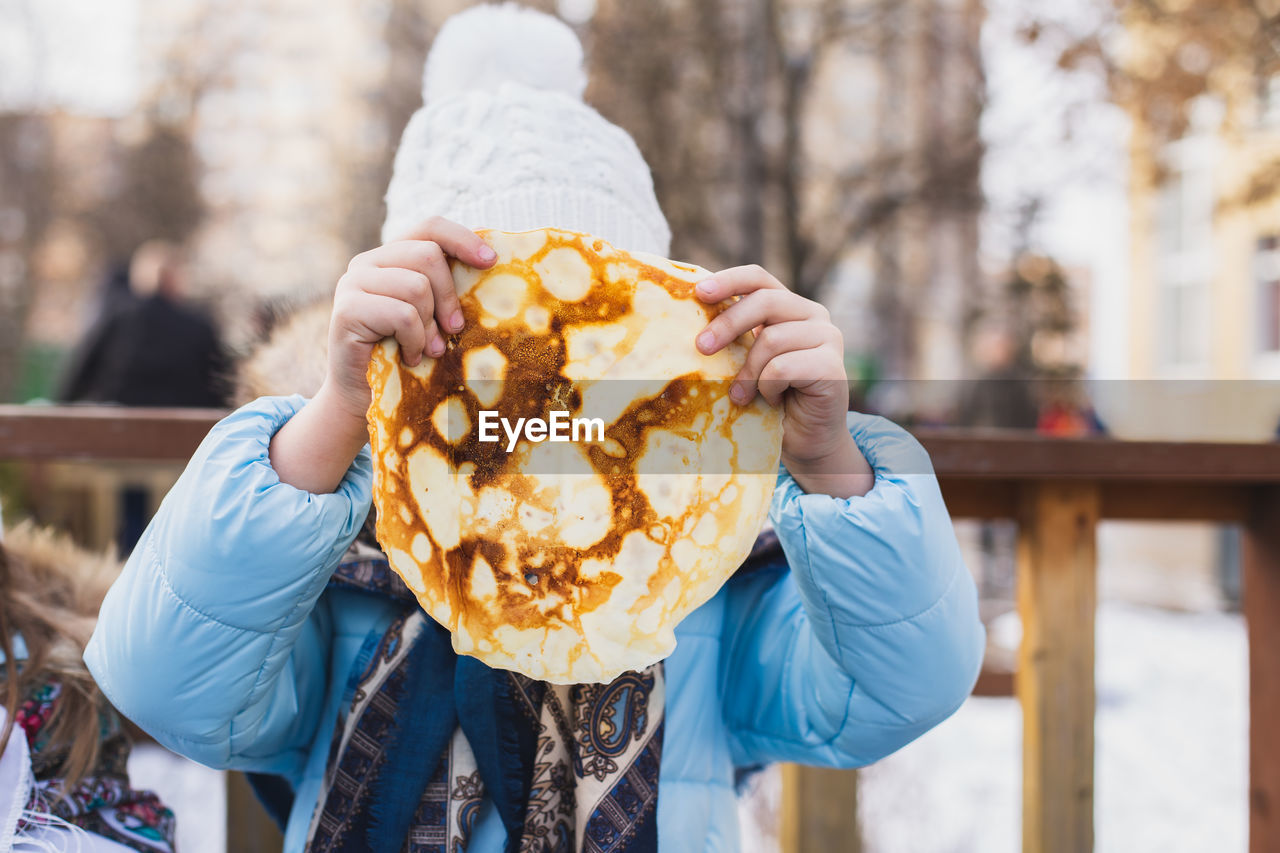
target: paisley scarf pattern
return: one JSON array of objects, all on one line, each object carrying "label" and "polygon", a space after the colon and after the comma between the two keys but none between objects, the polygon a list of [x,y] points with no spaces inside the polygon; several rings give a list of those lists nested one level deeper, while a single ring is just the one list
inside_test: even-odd
[{"label": "paisley scarf pattern", "polygon": [[[309,829],[306,849],[315,853],[394,850],[415,853],[461,853],[466,847],[485,798],[494,803],[507,829],[507,853],[619,853],[657,849],[657,803],[665,702],[664,665],[624,674],[609,684],[551,685],[454,655],[446,631],[430,620],[375,545],[370,522],[345,557],[330,584],[384,596],[403,603],[402,612],[382,635],[370,635],[359,655],[334,732],[322,790]],[[761,535],[744,569],[777,554],[777,538],[770,531]]]},{"label": "paisley scarf pattern", "polygon": [[66,749],[50,742],[47,727],[57,708],[62,689],[58,681],[50,680],[37,686],[18,708],[14,720],[27,737],[35,783],[27,810],[48,814],[142,853],[173,853],[175,828],[174,815],[151,791],[136,791],[130,787],[127,772],[130,743],[117,714],[108,707],[100,714],[100,750],[97,764],[90,773],[69,790],[65,790],[64,782],[57,774],[66,756]]},{"label": "paisley scarf pattern", "polygon": [[661,715],[665,697],[661,664],[637,673],[625,673],[607,685],[546,685],[539,713],[539,737],[521,853],[582,850],[591,853],[654,848],[633,843],[639,838],[632,815],[656,815],[657,784],[661,753],[661,721],[650,720],[650,714]]}]

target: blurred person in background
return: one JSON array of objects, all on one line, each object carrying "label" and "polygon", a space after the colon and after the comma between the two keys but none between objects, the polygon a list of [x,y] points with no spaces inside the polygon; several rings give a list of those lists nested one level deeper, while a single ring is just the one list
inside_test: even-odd
[{"label": "blurred person in background", "polygon": [[979,328],[974,339],[974,360],[981,372],[979,378],[967,384],[957,419],[959,425],[978,428],[1035,429],[1038,421],[1038,408],[1028,376],[1018,370],[1016,343],[1013,334],[1002,324],[989,323]]},{"label": "blurred person in background", "polygon": [[[145,243],[135,252],[128,267],[126,292],[122,295],[109,278],[98,319],[74,352],[58,398],[65,402],[115,403],[130,406],[223,407],[226,403],[229,365],[213,323],[203,313],[183,302],[187,273],[184,252],[175,244],[158,240]],[[141,486],[126,484],[119,489],[119,527],[116,540],[123,554],[132,549],[149,519],[149,491]]]},{"label": "blurred person in background", "polygon": [[82,336],[86,338],[100,325],[109,322],[110,318],[134,301],[134,297],[130,281],[130,267],[129,258],[111,262],[99,285],[97,292],[87,307],[86,316],[91,322],[85,324],[86,329]]},{"label": "blurred person in background", "polygon": [[[1027,373],[1019,369],[1017,340],[1004,322],[988,321],[978,327],[974,337],[973,359],[981,372],[978,379],[966,383],[957,418],[958,425],[973,428],[1034,430],[1037,426],[1039,413],[1034,389]],[[976,573],[985,619],[1010,609],[1013,596],[1017,526],[1010,520],[984,520],[979,527],[980,564]]]},{"label": "blurred person in background", "polygon": [[113,558],[81,551],[66,540],[24,523],[5,534],[0,520],[0,752],[0,849],[107,853],[133,850],[157,853],[173,850],[174,816],[152,792],[131,789],[126,767],[132,743],[120,717],[104,698],[81,658],[105,591],[120,569]]},{"label": "blurred person in background", "polygon": [[136,250],[129,267],[130,297],[105,306],[100,318],[74,352],[58,398],[62,401],[112,403],[134,406],[222,407],[226,402],[227,362],[214,325],[204,314],[183,302],[187,271],[181,248],[164,241],[150,241]]},{"label": "blurred person in background", "polygon": [[1045,384],[1045,401],[1035,428],[1040,434],[1060,438],[1078,438],[1105,435],[1107,430],[1090,403],[1079,381],[1071,379],[1060,379]]}]

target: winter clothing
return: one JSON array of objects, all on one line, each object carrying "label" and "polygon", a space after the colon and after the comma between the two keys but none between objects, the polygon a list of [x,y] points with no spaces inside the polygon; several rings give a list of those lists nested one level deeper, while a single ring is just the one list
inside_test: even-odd
[{"label": "winter clothing", "polygon": [[397,602],[401,613],[382,637],[371,635],[365,646],[371,653],[358,681],[347,686],[353,702],[334,732],[319,805],[312,816],[307,849],[354,853],[397,848],[402,838],[434,839],[418,846],[429,853],[466,849],[478,807],[491,794],[508,833],[507,850],[578,849],[575,839],[587,839],[589,849],[644,852],[656,846],[656,807],[664,712],[662,666],[624,675],[610,684],[551,685],[454,654],[448,632],[425,615],[413,593],[389,565],[376,542],[372,517],[334,574],[329,586],[356,589]]},{"label": "winter clothing", "polygon": [[[136,848],[126,846],[101,835],[93,834],[52,814],[38,810],[36,787],[26,735],[21,726],[13,726],[0,758],[0,851],[75,851],[79,853],[129,853]],[[7,720],[6,711],[0,706],[0,731]]]},{"label": "winter clothing", "polygon": [[[980,665],[983,641],[972,580],[965,568],[927,456],[911,436],[881,418],[853,415],[850,432],[877,474],[872,492],[845,500],[805,492],[783,471],[770,513],[787,561],[734,578],[676,628],[677,649],[665,662],[665,728],[656,829],[663,851],[735,850],[738,846],[733,784],[735,768],[782,760],[845,767],[867,764],[899,748],[953,712],[966,697]],[[112,703],[165,745],[206,764],[286,775],[295,795],[284,849],[300,851],[323,786],[331,734],[350,702],[348,686],[364,670],[369,637],[381,638],[400,611],[388,599],[327,583],[368,514],[372,465],[366,451],[359,456],[335,493],[315,496],[281,483],[267,460],[270,437],[305,401],[294,398],[264,398],[232,414],[211,432],[153,521],[106,600],[84,659]],[[491,798],[479,804],[469,851],[501,851],[505,832]]]},{"label": "winter clothing", "polygon": [[[0,849],[9,850],[15,845],[32,844],[33,849],[102,851],[131,850],[153,853],[173,850],[175,817],[153,792],[131,789],[126,766],[131,744],[114,709],[104,707],[100,715],[100,753],[93,770],[68,791],[59,773],[68,753],[65,745],[49,740],[48,725],[58,707],[63,685],[53,676],[36,684],[18,705],[11,734],[0,758],[0,791],[13,793],[0,795]],[[27,648],[20,634],[10,638],[15,658],[20,668],[27,658]],[[4,727],[7,712],[0,706],[0,732]],[[0,651],[0,668],[6,660]]]},{"label": "winter clothing", "polygon": [[[305,402],[296,397],[264,397],[232,414],[211,432],[152,522],[106,600],[85,658],[107,697],[162,743],[207,764],[285,776],[292,793],[284,849],[344,850],[385,834],[398,850],[407,823],[414,849],[453,851],[455,837],[472,853],[517,849],[516,830],[569,825],[549,820],[544,795],[574,810],[575,842],[591,836],[592,811],[576,809],[584,787],[600,780],[635,849],[674,851],[737,850],[734,770],[780,759],[843,767],[866,764],[898,748],[956,710],[975,680],[984,642],[974,593],[926,455],[912,437],[880,418],[854,416],[851,433],[877,474],[872,492],[846,500],[805,493],[781,471],[771,513],[783,554],[737,575],[675,629],[677,647],[667,660],[602,688],[630,690],[632,716],[579,739],[570,730],[622,706],[587,686],[559,691],[452,655],[442,630],[386,589],[374,589],[345,556],[370,510],[371,461],[366,448],[333,494],[307,494],[280,482],[269,462],[270,438]],[[513,231],[549,226],[584,231],[626,250],[667,255],[670,235],[645,164],[631,138],[582,103],[581,45],[563,23],[506,5],[468,10],[444,26],[426,64],[423,108],[410,119],[397,154],[383,234],[390,241],[435,214],[467,225]],[[558,707],[570,733],[544,745],[556,764],[575,771],[561,786],[521,774]],[[615,724],[635,748],[587,779],[592,739]],[[514,722],[525,698],[529,720]]]},{"label": "winter clothing", "polygon": [[102,746],[98,765],[91,774],[80,781],[62,797],[64,786],[56,771],[65,754],[49,741],[44,729],[56,710],[62,687],[56,680],[49,680],[38,687],[19,707],[15,719],[16,727],[25,733],[33,778],[27,806],[27,821],[39,826],[43,820],[42,813],[127,848],[147,853],[172,850],[174,839],[174,815],[153,792],[130,788],[126,765],[131,745],[114,710],[105,708],[101,716]]},{"label": "winter clothing", "polygon": [[476,7],[449,19],[436,38],[426,64],[423,88],[424,106],[413,115],[404,131],[386,196],[387,214],[382,233],[383,241],[397,239],[433,214],[473,227],[520,231],[550,226],[588,233],[623,249],[667,256],[671,233],[655,196],[649,170],[632,138],[580,100],[586,80],[582,67],[582,48],[573,32],[561,21],[531,10],[508,5]]},{"label": "winter clothing", "polygon": [[[12,654],[13,684],[5,650],[0,648],[0,734],[8,722],[7,699],[16,702],[9,739],[0,743],[0,850],[169,851],[174,843],[174,815],[152,792],[131,788],[126,766],[132,743],[118,713],[97,693],[79,659],[87,631],[87,616],[96,609],[109,581],[120,569],[115,559],[75,549],[67,540],[25,524],[14,529],[6,540],[0,519],[0,553],[5,566],[0,585],[0,623],[8,632],[8,652]],[[96,753],[79,758],[89,742],[96,739]]]}]

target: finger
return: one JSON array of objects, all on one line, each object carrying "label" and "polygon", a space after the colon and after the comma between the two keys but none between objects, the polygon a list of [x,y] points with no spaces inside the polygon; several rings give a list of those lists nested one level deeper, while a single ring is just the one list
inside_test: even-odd
[{"label": "finger", "polygon": [[795,321],[764,327],[748,352],[743,366],[735,377],[730,395],[734,401],[743,404],[750,402],[759,390],[768,400],[780,395],[782,388],[775,395],[774,390],[759,387],[760,378],[766,366],[784,353],[814,349],[834,343],[838,332],[834,327],[817,325],[811,322]]},{"label": "finger", "polygon": [[432,322],[435,303],[433,288],[427,275],[416,270],[399,267],[374,267],[347,273],[351,280],[342,284],[344,288],[385,296],[412,304],[418,312],[424,327]]},{"label": "finger", "polygon": [[436,251],[427,253],[425,271],[429,280],[435,303],[435,317],[440,327],[451,333],[461,332],[463,325],[463,315],[457,294],[456,287],[448,261],[442,250],[437,247]]},{"label": "finger", "polygon": [[387,337],[394,337],[400,346],[402,361],[412,367],[420,362],[427,343],[427,331],[416,308],[410,303],[384,295],[358,291],[343,297],[335,304],[335,315],[338,319],[340,334],[357,344],[372,346]]},{"label": "finger", "polygon": [[439,244],[447,254],[477,268],[488,268],[496,259],[496,253],[479,235],[464,226],[441,217],[431,217],[399,238],[405,240],[431,241]]},{"label": "finger", "polygon": [[349,274],[362,277],[367,270],[404,269],[422,276],[432,298],[426,308],[424,324],[431,322],[433,313],[440,326],[452,334],[461,331],[464,319],[446,254],[438,244],[428,241],[397,241],[367,252],[353,259]]},{"label": "finger", "polygon": [[718,302],[730,297],[754,292],[761,289],[788,290],[775,276],[758,265],[746,265],[723,270],[698,283],[695,288],[697,295],[706,302]]},{"label": "finger", "polygon": [[827,348],[815,347],[807,350],[793,350],[784,352],[772,359],[762,368],[758,380],[758,391],[768,404],[776,406],[782,404],[784,393],[789,389],[804,389],[832,381]]},{"label": "finger", "polygon": [[436,242],[424,240],[401,240],[388,243],[365,252],[352,259],[350,269],[403,267],[427,274],[435,260],[445,255],[444,249]]},{"label": "finger", "polygon": [[426,345],[426,352],[433,358],[438,358],[443,355],[446,349],[446,343],[444,335],[441,332],[437,323],[434,319],[425,325]]},{"label": "finger", "polygon": [[760,326],[766,326],[793,321],[812,320],[827,320],[824,308],[816,303],[785,290],[770,289],[757,292],[734,303],[713,319],[697,337],[696,342],[699,350],[708,355],[716,352],[744,333]]}]

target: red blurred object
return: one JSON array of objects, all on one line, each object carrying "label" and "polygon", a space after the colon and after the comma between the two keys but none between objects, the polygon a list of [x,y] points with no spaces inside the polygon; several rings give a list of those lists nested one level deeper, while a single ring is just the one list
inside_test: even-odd
[{"label": "red blurred object", "polygon": [[1060,403],[1050,403],[1039,414],[1036,429],[1040,434],[1058,437],[1085,437],[1096,433],[1095,425],[1096,421],[1089,413],[1075,407]]}]

